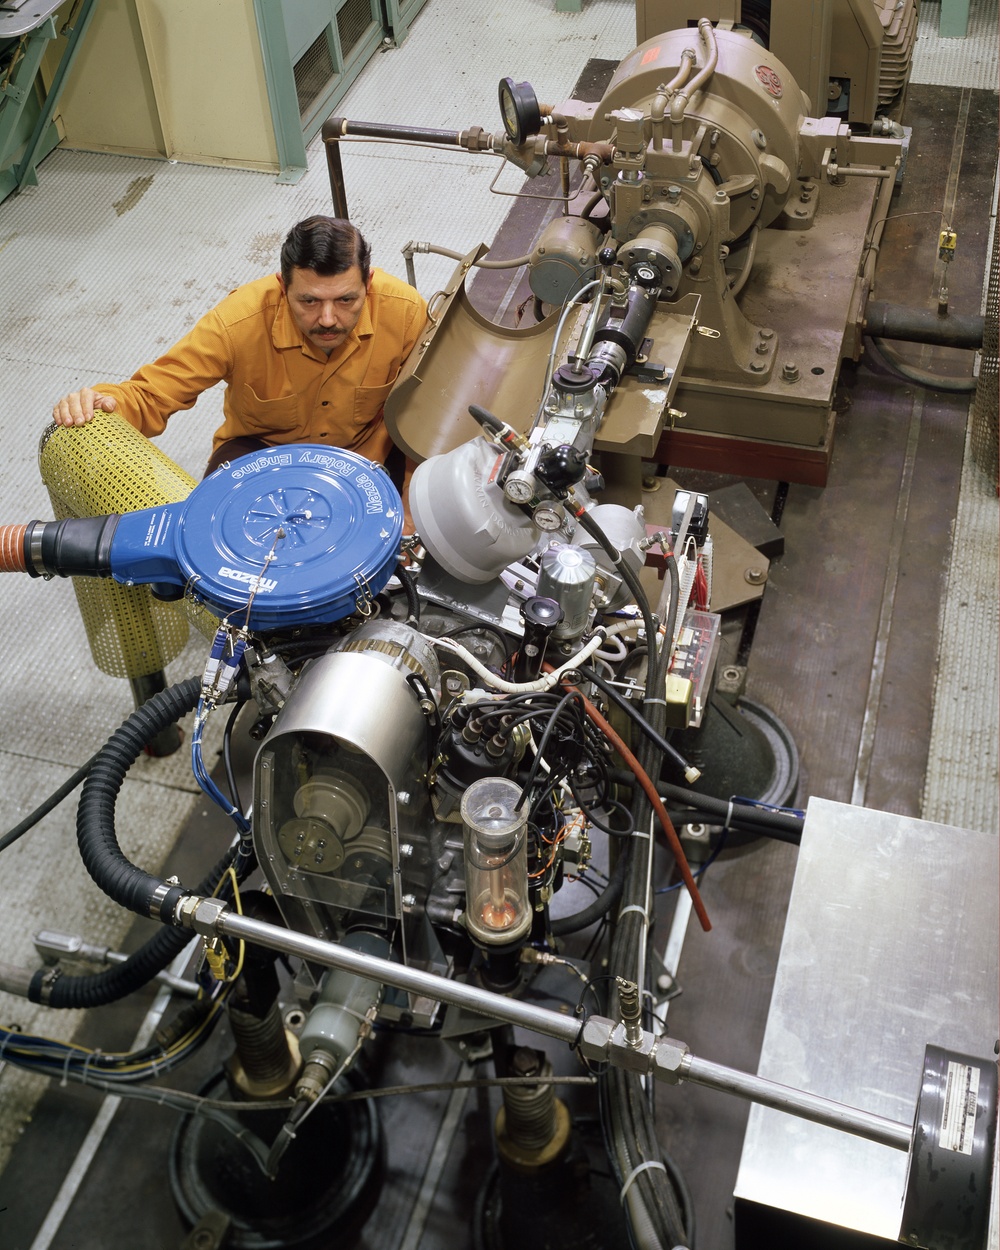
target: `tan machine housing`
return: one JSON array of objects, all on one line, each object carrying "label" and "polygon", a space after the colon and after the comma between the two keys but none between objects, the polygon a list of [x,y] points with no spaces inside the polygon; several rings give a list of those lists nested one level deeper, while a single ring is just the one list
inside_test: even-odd
[{"label": "tan machine housing", "polygon": [[[615,250],[615,264],[627,279],[641,262],[653,266],[660,299],[648,329],[645,378],[630,370],[621,380],[593,441],[597,451],[823,484],[832,445],[832,401],[842,355],[852,355],[871,276],[870,244],[886,211],[902,148],[900,139],[859,136],[836,117],[810,117],[808,100],[785,65],[746,31],[717,27],[704,17],[696,27],[668,31],[639,46],[622,61],[599,104],[568,103],[541,109],[541,130],[516,146],[507,136],[474,132],[476,149],[501,152],[534,177],[552,156],[582,159],[585,176],[580,196],[606,203],[606,215],[583,213],[600,228],[582,232],[578,217],[558,217],[543,231],[531,256],[551,283],[564,273],[567,296],[597,272],[601,243]],[[531,400],[544,386],[545,349],[556,319],[523,331],[492,325],[473,310],[463,285],[477,256],[470,254],[433,308],[433,325],[408,362],[385,414],[398,443],[418,459],[450,449],[478,432],[465,407],[478,403],[522,433],[532,421]],[[569,321],[561,350],[582,324]]]},{"label": "tan machine housing", "polygon": [[816,116],[832,110],[849,123],[872,123],[881,112],[901,105],[901,95],[907,79],[917,30],[918,0],[756,0],[708,0],[693,6],[689,0],[636,0],[636,42],[643,43],[661,33],[693,24],[703,15],[719,25],[745,26],[788,68],[811,102],[809,111]]}]

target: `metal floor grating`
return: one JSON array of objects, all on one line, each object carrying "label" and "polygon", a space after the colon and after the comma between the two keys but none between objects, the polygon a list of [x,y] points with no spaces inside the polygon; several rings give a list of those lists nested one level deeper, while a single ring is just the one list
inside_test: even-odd
[{"label": "metal floor grating", "polygon": [[998,64],[998,0],[975,0],[970,4],[967,34],[964,39],[938,37],[941,8],[941,0],[920,0],[918,33],[913,55],[911,82],[996,90],[1000,79]]}]

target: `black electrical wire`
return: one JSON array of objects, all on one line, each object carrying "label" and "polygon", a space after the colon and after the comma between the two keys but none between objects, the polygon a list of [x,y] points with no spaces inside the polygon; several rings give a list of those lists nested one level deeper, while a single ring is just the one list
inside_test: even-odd
[{"label": "black electrical wire", "polygon": [[543,760],[546,748],[561,714],[568,704],[574,703],[579,709],[581,705],[579,692],[575,691],[569,691],[560,697],[559,701],[549,716],[537,748],[521,797],[515,807],[516,812],[520,810],[535,781],[539,769]]},{"label": "black electrical wire", "polygon": [[560,775],[549,775],[542,789],[537,795],[529,811],[528,820],[537,824],[542,813],[543,808],[548,805],[550,816],[554,809],[553,795],[561,785],[564,778]]},{"label": "black electrical wire", "polygon": [[80,784],[85,780],[101,752],[97,752],[81,766],[31,813],[0,838],[0,854],[33,828],[74,790]]},{"label": "black electrical wire", "polygon": [[601,887],[595,882],[589,879],[583,872],[572,876],[573,883],[578,883],[584,886],[594,894],[599,895],[601,891]]},{"label": "black electrical wire", "polygon": [[[583,740],[584,757],[569,773],[560,762],[550,763],[545,785],[533,800],[529,816],[535,820],[544,805],[564,779],[568,780],[571,792],[584,818],[600,830],[612,836],[627,838],[634,832],[634,824],[626,808],[609,794],[611,782],[607,762],[599,752],[603,740],[583,712],[578,692],[568,691],[545,716],[545,725],[533,763],[523,784],[522,804],[537,784],[538,771],[545,759],[547,746],[556,726],[561,723],[576,741]],[[598,810],[607,807],[626,814],[627,819],[624,825],[615,827],[598,815]],[[541,710],[529,708],[507,726],[509,732],[515,725],[525,721],[534,722]],[[590,787],[596,793],[587,797],[581,792]],[[551,703],[552,695],[548,693],[545,698],[546,707]]]},{"label": "black electrical wire", "polygon": [[596,926],[592,935],[582,955],[582,961],[585,965],[590,963],[606,935],[609,924],[609,919],[606,914]]},{"label": "black electrical wire", "polygon": [[583,1015],[585,1008],[585,1001],[587,993],[593,993],[595,999],[597,1012],[603,1014],[607,1011],[606,1000],[598,992],[596,987],[600,984],[615,980],[614,974],[600,974],[594,977],[587,977],[582,991],[576,1005],[574,1014],[578,1016]]},{"label": "black electrical wire", "polygon": [[[647,688],[646,701],[649,697],[647,689],[661,690],[664,686],[666,675],[670,662],[680,597],[679,574],[676,563],[671,554],[666,561],[666,574],[670,587],[670,595],[667,614],[664,624],[664,644],[657,653],[657,661],[654,685]],[[650,655],[655,654],[651,650]]]},{"label": "black electrical wire", "polygon": [[606,681],[590,666],[581,666],[579,671],[625,713],[657,748],[666,755],[685,773],[690,766],[688,762],[675,747],[662,736],[656,732],[631,700],[626,698],[610,683]]},{"label": "black electrical wire", "polygon": [[399,580],[405,594],[409,611],[406,623],[414,625],[420,624],[420,603],[415,581],[412,575],[407,569],[402,559],[396,564],[395,575]]},{"label": "black electrical wire", "polygon": [[232,736],[236,721],[248,699],[243,698],[237,701],[227,721],[223,737],[223,755],[224,765],[231,802],[236,809],[241,812],[245,810],[241,800],[232,760]]},{"label": "black electrical wire", "polygon": [[613,784],[608,762],[599,756],[594,755],[582,760],[569,779],[575,797],[578,801],[582,799],[583,806],[599,809],[610,799],[615,797],[612,793]]},{"label": "black electrical wire", "polygon": [[574,799],[587,821],[602,832],[610,836],[618,838],[629,838],[635,833],[635,825],[630,810],[624,803],[612,798],[605,799],[601,806],[611,808],[613,812],[624,814],[628,821],[623,828],[615,828],[603,822],[596,814],[593,808],[587,806],[581,799],[575,789],[571,788]]}]

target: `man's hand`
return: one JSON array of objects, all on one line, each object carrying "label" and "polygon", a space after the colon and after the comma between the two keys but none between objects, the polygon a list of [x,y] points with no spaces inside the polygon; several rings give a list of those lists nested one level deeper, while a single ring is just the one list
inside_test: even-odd
[{"label": "man's hand", "polygon": [[81,426],[93,419],[95,410],[111,412],[117,409],[116,399],[101,394],[91,388],[85,388],[71,393],[56,404],[51,415],[56,423],[65,426]]}]

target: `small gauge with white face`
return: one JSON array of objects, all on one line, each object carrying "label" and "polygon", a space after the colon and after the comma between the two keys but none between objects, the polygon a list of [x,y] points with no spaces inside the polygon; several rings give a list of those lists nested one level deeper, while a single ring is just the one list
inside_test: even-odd
[{"label": "small gauge with white face", "polygon": [[528,504],[534,497],[536,492],[534,480],[532,476],[523,472],[515,470],[506,479],[503,485],[503,493],[511,502],[520,505]]},{"label": "small gauge with white face", "polygon": [[515,83],[511,77],[505,77],[499,83],[498,92],[501,115],[506,134],[512,143],[519,147],[529,137],[538,134],[541,128],[541,112],[534,90],[527,82]]},{"label": "small gauge with white face", "polygon": [[543,502],[532,512],[532,519],[536,526],[543,531],[550,532],[558,530],[563,524],[565,520],[565,513],[561,505],[551,502]]}]

